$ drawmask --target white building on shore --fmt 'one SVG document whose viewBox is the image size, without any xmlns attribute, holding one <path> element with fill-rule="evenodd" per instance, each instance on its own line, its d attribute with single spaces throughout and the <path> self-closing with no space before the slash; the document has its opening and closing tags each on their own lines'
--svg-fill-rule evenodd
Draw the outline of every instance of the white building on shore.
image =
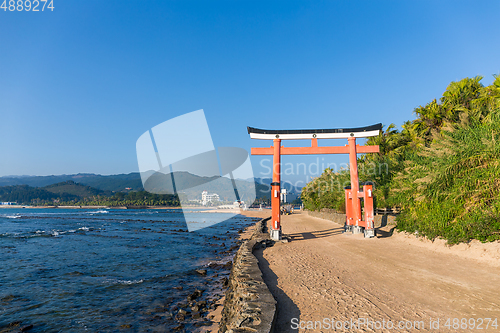
<svg viewBox="0 0 500 333">
<path fill-rule="evenodd" d="M 202 194 L 202 205 L 206 206 L 207 204 L 216 202 L 220 201 L 219 195 L 215 193 L 211 194 L 208 193 L 208 191 L 203 191 Z"/>
</svg>

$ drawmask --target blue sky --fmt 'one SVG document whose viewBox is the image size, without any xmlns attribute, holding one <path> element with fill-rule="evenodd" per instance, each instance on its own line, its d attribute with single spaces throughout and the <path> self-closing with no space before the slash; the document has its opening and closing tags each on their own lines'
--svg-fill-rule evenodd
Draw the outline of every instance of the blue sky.
<svg viewBox="0 0 500 333">
<path fill-rule="evenodd" d="M 215 146 L 259 147 L 268 146 L 269 142 L 250 139 L 245 126 L 282 129 L 355 127 L 378 123 L 399 125 L 414 118 L 413 109 L 440 96 L 451 81 L 478 75 L 484 76 L 483 84 L 491 84 L 494 74 L 500 74 L 500 27 L 498 23 L 499 1 L 200 1 L 71 1 L 54 0 L 54 12 L 12 12 L 0 10 L 0 175 L 39 175 L 85 173 L 115 174 L 138 171 L 135 144 L 141 134 L 160 123 L 188 112 L 204 109 Z M 283 163 L 345 162 L 348 156 L 284 157 Z M 257 176 L 266 176 L 261 157 L 251 157 Z M 285 142 L 286 145 L 303 145 L 307 142 Z"/>
</svg>

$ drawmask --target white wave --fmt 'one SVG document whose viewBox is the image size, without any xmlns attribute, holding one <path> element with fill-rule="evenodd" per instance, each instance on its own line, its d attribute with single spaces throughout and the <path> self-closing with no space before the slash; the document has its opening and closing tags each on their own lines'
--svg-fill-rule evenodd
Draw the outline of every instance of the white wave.
<svg viewBox="0 0 500 333">
<path fill-rule="evenodd" d="M 89 231 L 89 228 L 87 227 L 82 227 L 77 230 L 88 231 Z"/>
<path fill-rule="evenodd" d="M 113 279 L 109 280 L 103 281 L 103 283 L 117 284 L 126 285 L 130 285 L 143 283 L 144 281 L 143 279 L 137 280 L 126 280 Z"/>
<path fill-rule="evenodd" d="M 142 279 L 140 280 L 118 280 L 117 282 L 121 284 L 125 284 L 129 285 L 142 283 L 144 280 Z"/>
<path fill-rule="evenodd" d="M 4 217 L 12 219 L 16 219 L 21 217 L 21 215 L 7 215 Z"/>
<path fill-rule="evenodd" d="M 85 212 L 88 214 L 94 215 L 95 214 L 106 214 L 110 212 L 107 210 L 99 210 L 95 211 Z"/>
</svg>

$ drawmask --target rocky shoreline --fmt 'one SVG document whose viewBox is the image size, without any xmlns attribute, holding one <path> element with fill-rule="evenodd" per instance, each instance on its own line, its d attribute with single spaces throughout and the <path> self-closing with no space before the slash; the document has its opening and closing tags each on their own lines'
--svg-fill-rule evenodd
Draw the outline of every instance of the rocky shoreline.
<svg viewBox="0 0 500 333">
<path fill-rule="evenodd" d="M 234 258 L 231 273 L 228 281 L 221 321 L 219 325 L 219 333 L 256 332 L 273 332 L 274 324 L 276 316 L 276 302 L 264 281 L 259 267 L 257 258 L 253 254 L 253 250 L 260 247 L 266 247 L 273 244 L 268 235 L 266 222 L 270 218 L 259 220 L 250 238 L 241 245 Z"/>
</svg>

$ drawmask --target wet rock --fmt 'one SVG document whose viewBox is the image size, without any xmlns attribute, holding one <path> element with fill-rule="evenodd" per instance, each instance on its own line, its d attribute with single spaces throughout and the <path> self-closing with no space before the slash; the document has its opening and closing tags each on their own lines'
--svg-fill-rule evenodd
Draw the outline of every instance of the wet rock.
<svg viewBox="0 0 500 333">
<path fill-rule="evenodd" d="M 8 302 L 12 301 L 15 297 L 14 295 L 8 295 L 0 299 L 1 302 Z"/>
<path fill-rule="evenodd" d="M 32 323 L 31 325 L 29 325 L 25 326 L 20 329 L 21 332 L 26 332 L 32 329 L 33 327 Z"/>
<path fill-rule="evenodd" d="M 187 301 L 191 301 L 196 299 L 202 295 L 203 291 L 199 290 L 195 290 L 192 294 L 188 295 L 187 299 L 189 300 Z"/>
<path fill-rule="evenodd" d="M 183 288 L 182 286 L 175 286 L 177 287 L 173 287 L 173 289 L 180 290 L 181 290 L 182 292 Z"/>
<path fill-rule="evenodd" d="M 205 269 L 199 269 L 195 270 L 195 272 L 202 276 L 206 276 L 207 274 L 207 270 Z"/>
<path fill-rule="evenodd" d="M 197 327 L 206 326 L 211 326 L 213 322 L 209 321 L 210 320 L 206 320 L 204 321 L 198 322 L 193 325 Z"/>
<path fill-rule="evenodd" d="M 211 262 L 211 263 L 208 264 L 208 267 L 214 269 L 220 268 L 222 265 L 220 264 Z"/>
<path fill-rule="evenodd" d="M 173 328 L 174 331 L 179 331 L 183 329 L 184 329 L 184 325 L 182 324 L 179 325 Z"/>
</svg>

